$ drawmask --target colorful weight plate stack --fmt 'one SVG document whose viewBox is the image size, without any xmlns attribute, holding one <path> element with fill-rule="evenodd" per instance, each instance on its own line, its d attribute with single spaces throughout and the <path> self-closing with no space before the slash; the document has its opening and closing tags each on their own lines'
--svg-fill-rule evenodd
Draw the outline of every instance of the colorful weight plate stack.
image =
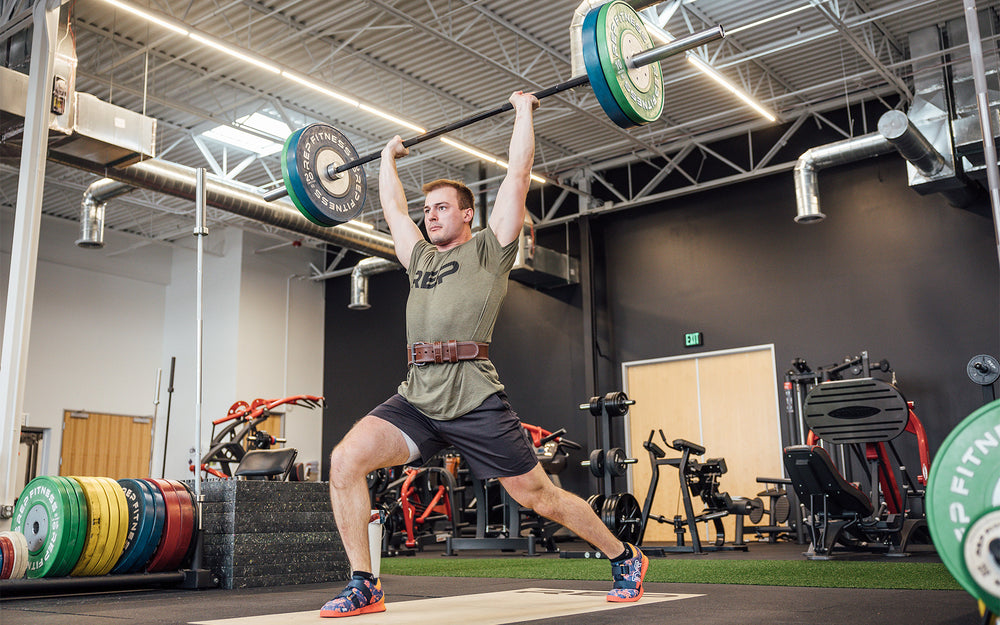
<svg viewBox="0 0 1000 625">
<path fill-rule="evenodd" d="M 10 538 L 0 537 L 0 574 L 16 575 L 19 571 L 29 577 L 92 576 L 177 570 L 189 557 L 194 538 L 196 514 L 192 496 L 185 485 L 175 480 L 114 479 L 103 477 L 55 477 L 37 477 L 24 488 L 15 508 Z M 23 543 L 23 550 L 16 549 Z"/>
<path fill-rule="evenodd" d="M 28 567 L 29 559 L 27 540 L 23 534 L 13 531 L 1 531 L 0 536 L 0 579 L 19 579 L 24 577 Z"/>
</svg>

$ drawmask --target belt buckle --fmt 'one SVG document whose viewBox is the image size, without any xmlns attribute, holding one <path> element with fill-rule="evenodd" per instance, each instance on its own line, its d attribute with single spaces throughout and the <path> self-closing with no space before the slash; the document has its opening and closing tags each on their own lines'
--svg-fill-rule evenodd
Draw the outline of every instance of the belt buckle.
<svg viewBox="0 0 1000 625">
<path fill-rule="evenodd" d="M 427 365 L 427 362 L 417 362 L 416 349 L 419 346 L 423 346 L 429 344 L 425 342 L 420 341 L 410 344 L 410 354 L 413 366 L 422 367 Z"/>
</svg>

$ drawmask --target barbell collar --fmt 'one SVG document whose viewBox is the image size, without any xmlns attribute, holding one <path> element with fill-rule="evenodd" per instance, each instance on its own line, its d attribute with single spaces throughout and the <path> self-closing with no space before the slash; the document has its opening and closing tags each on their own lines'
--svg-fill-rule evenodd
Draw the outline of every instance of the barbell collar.
<svg viewBox="0 0 1000 625">
<path fill-rule="evenodd" d="M 725 37 L 723 25 L 718 25 L 713 27 L 675 39 L 665 44 L 636 54 L 625 61 L 628 68 L 634 69 L 690 50 Z"/>
</svg>

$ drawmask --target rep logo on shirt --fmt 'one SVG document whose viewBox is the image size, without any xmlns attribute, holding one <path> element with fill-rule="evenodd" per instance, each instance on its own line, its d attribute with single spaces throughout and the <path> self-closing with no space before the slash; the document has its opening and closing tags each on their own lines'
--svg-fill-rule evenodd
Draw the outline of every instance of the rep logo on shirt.
<svg viewBox="0 0 1000 625">
<path fill-rule="evenodd" d="M 445 264 L 437 271 L 422 271 L 418 270 L 414 272 L 413 284 L 413 288 L 426 289 L 431 289 L 442 283 L 446 276 L 456 273 L 460 267 L 457 261 L 452 261 Z"/>
</svg>

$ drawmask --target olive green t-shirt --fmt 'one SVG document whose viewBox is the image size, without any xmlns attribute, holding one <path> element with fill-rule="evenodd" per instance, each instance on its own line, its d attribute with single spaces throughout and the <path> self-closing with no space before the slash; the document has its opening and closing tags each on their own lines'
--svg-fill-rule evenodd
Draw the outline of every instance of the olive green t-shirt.
<svg viewBox="0 0 1000 625">
<path fill-rule="evenodd" d="M 517 256 L 517 240 L 502 248 L 491 228 L 486 227 L 475 234 L 470 241 L 442 253 L 425 240 L 418 241 L 413 250 L 408 271 L 410 289 L 406 310 L 407 343 L 455 340 L 489 342 L 502 301 L 507 291 L 508 275 Z M 399 393 L 431 419 L 450 420 L 459 417 L 478 406 L 490 395 L 504 388 L 491 360 L 474 360 L 409 367 L 406 380 L 399 385 Z"/>
</svg>

